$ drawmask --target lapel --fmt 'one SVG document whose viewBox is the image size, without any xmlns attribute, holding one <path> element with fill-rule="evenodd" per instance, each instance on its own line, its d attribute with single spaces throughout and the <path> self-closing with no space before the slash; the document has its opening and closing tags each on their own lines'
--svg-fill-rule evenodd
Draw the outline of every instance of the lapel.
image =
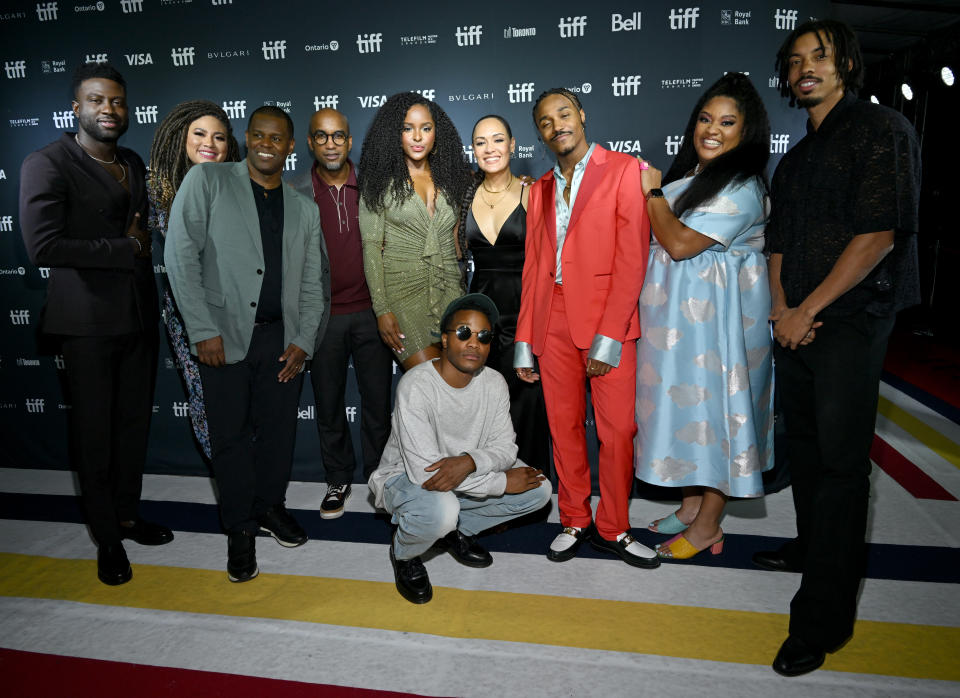
<svg viewBox="0 0 960 698">
<path fill-rule="evenodd" d="M 61 138 L 62 145 L 67 156 L 72 159 L 78 169 L 91 180 L 92 188 L 84 193 L 89 195 L 90 191 L 98 191 L 109 203 L 110 208 L 121 207 L 128 192 L 100 165 L 90 157 L 86 153 L 75 141 L 72 133 L 64 133 Z M 133 214 L 137 211 L 136 204 L 143 192 L 142 185 L 139 181 L 135 184 L 131 182 L 129 211 L 124 211 L 127 227 L 132 219 Z M 133 168 L 126 164 L 129 178 Z M 144 227 L 147 221 L 143 221 Z"/>
<path fill-rule="evenodd" d="M 542 176 L 538 183 L 541 187 L 543 192 L 542 199 L 542 214 L 545 222 L 551 247 L 556 253 L 557 238 L 555 196 L 556 188 L 556 182 L 552 167 L 546 174 Z"/>
<path fill-rule="evenodd" d="M 575 228 L 583 209 L 591 198 L 603 179 L 606 160 L 606 151 L 596 144 L 588 162 L 578 190 L 576 200 L 571 215 L 567 230 L 568 237 Z"/>
<path fill-rule="evenodd" d="M 300 209 L 296 201 L 297 194 L 293 191 L 285 190 L 283 194 L 283 211 L 284 219 L 282 243 L 282 267 L 285 279 L 285 273 L 297 259 L 297 244 L 300 239 Z M 303 256 L 302 251 L 302 243 L 300 247 L 301 252 L 299 256 L 301 261 Z"/>
<path fill-rule="evenodd" d="M 233 176 L 228 178 L 233 188 L 233 195 L 237 202 L 239 213 L 244 223 L 244 226 L 253 242 L 260 258 L 263 259 L 263 251 L 261 234 L 259 224 L 259 218 L 252 188 L 246 158 L 231 166 Z"/>
</svg>

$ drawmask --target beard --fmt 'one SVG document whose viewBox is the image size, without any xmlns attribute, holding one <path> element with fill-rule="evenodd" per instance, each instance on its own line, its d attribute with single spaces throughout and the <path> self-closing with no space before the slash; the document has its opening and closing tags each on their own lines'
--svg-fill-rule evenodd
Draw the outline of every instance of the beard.
<svg viewBox="0 0 960 698">
<path fill-rule="evenodd" d="M 98 116 L 81 115 L 78 120 L 79 128 L 96 141 L 107 143 L 115 143 L 126 131 L 129 125 L 128 121 L 121 119 L 118 115 L 117 120 L 119 128 L 112 130 L 105 129 L 98 124 L 97 120 Z"/>
<path fill-rule="evenodd" d="M 321 162 L 322 167 L 328 171 L 333 172 L 337 172 L 341 171 L 346 163 L 345 158 L 343 161 L 335 162 Z"/>
<path fill-rule="evenodd" d="M 808 109 L 816 106 L 820 104 L 824 101 L 824 97 L 820 96 L 807 96 L 805 97 L 799 97 L 796 99 L 797 105 L 801 108 Z"/>
</svg>

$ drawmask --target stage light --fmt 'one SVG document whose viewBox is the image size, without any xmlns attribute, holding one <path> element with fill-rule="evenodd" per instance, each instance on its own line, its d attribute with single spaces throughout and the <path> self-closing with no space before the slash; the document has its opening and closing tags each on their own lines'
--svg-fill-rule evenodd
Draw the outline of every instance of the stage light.
<svg viewBox="0 0 960 698">
<path fill-rule="evenodd" d="M 870 97 L 870 101 L 875 104 L 879 104 L 880 103 L 878 98 L 874 95 L 871 95 Z"/>
<path fill-rule="evenodd" d="M 904 82 L 901 86 L 901 92 L 904 98 L 908 100 L 908 101 L 913 99 L 913 93 L 912 89 L 908 83 Z"/>
<path fill-rule="evenodd" d="M 943 82 L 948 86 L 954 86 L 954 76 L 953 72 L 949 66 L 943 66 L 940 72 L 940 76 Z"/>
</svg>

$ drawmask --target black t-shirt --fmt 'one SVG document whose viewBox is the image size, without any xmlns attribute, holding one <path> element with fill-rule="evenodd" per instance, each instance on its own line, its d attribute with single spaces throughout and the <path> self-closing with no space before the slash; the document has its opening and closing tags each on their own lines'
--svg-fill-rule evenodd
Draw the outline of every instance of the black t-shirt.
<svg viewBox="0 0 960 698">
<path fill-rule="evenodd" d="M 825 278 L 855 235 L 894 229 L 895 247 L 862 282 L 827 306 L 820 315 L 848 315 L 863 311 L 883 317 L 920 301 L 916 238 L 920 184 L 920 152 L 915 129 L 899 112 L 858 99 L 848 92 L 815 131 L 808 122 L 806 136 L 784 156 L 774 175 L 771 191 L 772 211 L 766 231 L 768 252 L 782 254 L 781 281 L 789 307 L 798 306 Z"/>
<path fill-rule="evenodd" d="M 273 322 L 282 319 L 282 256 L 283 212 L 283 186 L 268 190 L 250 179 L 257 208 L 263 250 L 264 264 L 263 280 L 255 318 L 256 322 Z"/>
</svg>

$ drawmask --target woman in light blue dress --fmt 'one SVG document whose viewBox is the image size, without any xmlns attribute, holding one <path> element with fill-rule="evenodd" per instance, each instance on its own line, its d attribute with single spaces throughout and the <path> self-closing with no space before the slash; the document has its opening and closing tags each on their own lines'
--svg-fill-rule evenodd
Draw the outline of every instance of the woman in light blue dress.
<svg viewBox="0 0 960 698">
<path fill-rule="evenodd" d="M 690 118 L 682 146 L 660 191 L 661 172 L 641 161 L 643 194 L 647 198 L 653 236 L 640 307 L 642 337 L 638 345 L 636 477 L 651 484 L 683 488 L 683 503 L 678 511 L 649 525 L 652 531 L 678 534 L 657 548 L 661 557 L 688 558 L 709 547 L 715 555 L 722 549 L 723 535 L 719 523 L 728 497 L 762 497 L 762 472 L 773 466 L 772 348 L 768 320 L 771 305 L 764 248 L 764 228 L 768 213 L 765 169 L 769 155 L 769 123 L 760 97 L 746 76 L 730 72 L 709 88 L 698 102 Z"/>
</svg>

